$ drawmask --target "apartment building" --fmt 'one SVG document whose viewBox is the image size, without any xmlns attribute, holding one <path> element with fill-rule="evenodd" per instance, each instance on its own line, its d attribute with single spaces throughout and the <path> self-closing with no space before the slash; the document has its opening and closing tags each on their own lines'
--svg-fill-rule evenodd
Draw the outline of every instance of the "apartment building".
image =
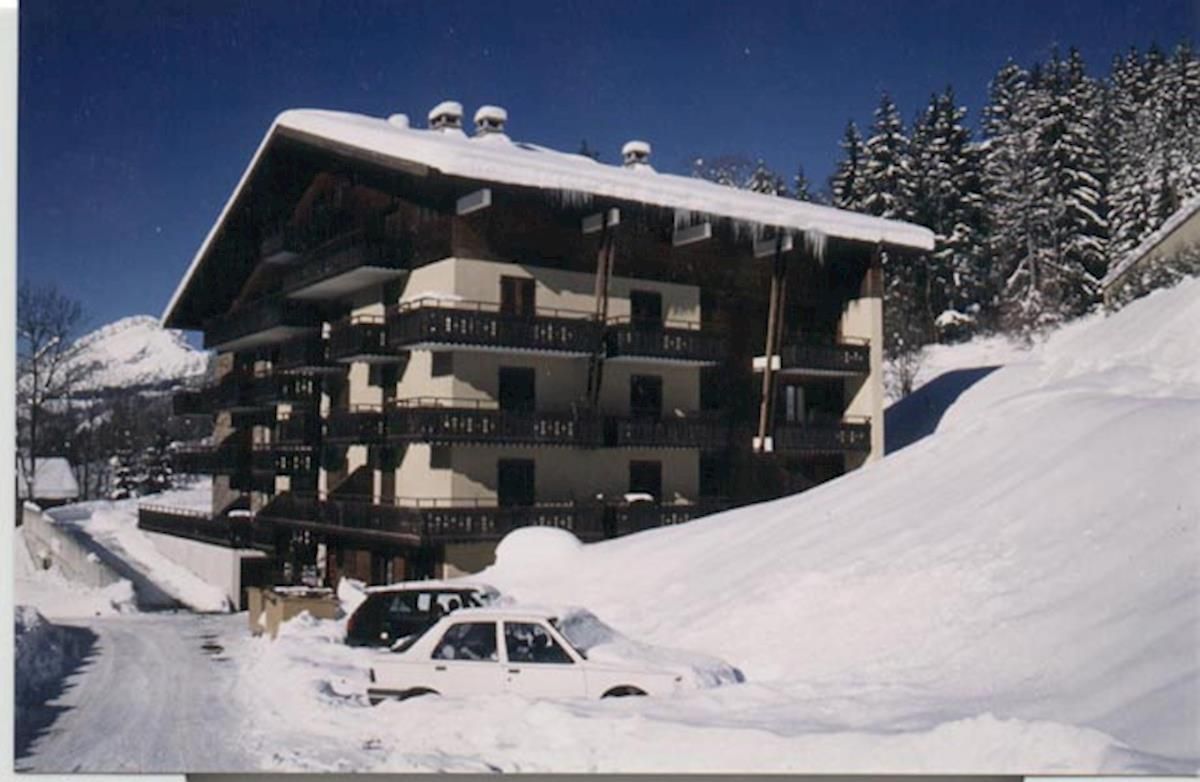
<svg viewBox="0 0 1200 782">
<path fill-rule="evenodd" d="M 203 519 L 158 508 L 141 514 L 147 529 L 262 549 L 273 555 L 259 580 L 335 582 L 343 574 L 373 583 L 477 571 L 491 562 L 496 542 L 514 528 L 533 525 L 563 527 L 586 542 L 690 520 L 724 508 L 802 490 L 882 456 L 882 258 L 903 259 L 933 246 L 927 229 L 654 171 L 644 142 L 629 142 L 615 166 L 508 138 L 504 109 L 482 107 L 468 136 L 459 104 L 447 101 L 429 113 L 427 128 L 413 128 L 404 114 L 382 119 L 323 111 L 290 111 L 278 116 L 165 310 L 166 326 L 203 331 L 205 346 L 218 352 L 218 375 L 210 386 L 177 395 L 176 413 L 213 417 L 213 437 L 176 452 L 176 470 L 213 474 L 213 510 Z"/>
</svg>

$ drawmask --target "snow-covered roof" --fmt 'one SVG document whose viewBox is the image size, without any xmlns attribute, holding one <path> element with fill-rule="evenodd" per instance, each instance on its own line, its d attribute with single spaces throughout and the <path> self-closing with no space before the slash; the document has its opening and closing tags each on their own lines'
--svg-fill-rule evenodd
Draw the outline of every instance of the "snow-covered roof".
<svg viewBox="0 0 1200 782">
<path fill-rule="evenodd" d="M 1200 213 L 1200 195 L 1187 201 L 1158 228 L 1150 234 L 1109 271 L 1101 281 L 1101 287 L 1106 289 L 1122 277 L 1176 230 L 1194 216 Z"/>
<path fill-rule="evenodd" d="M 167 323 L 227 216 L 276 133 L 334 147 L 339 154 L 363 157 L 376 163 L 408 171 L 436 170 L 447 176 L 555 191 L 576 196 L 607 198 L 672 209 L 683 215 L 706 215 L 805 233 L 815 240 L 828 237 L 930 250 L 934 244 L 933 232 L 924 227 L 785 198 L 735 189 L 697 178 L 655 172 L 650 166 L 630 167 L 603 164 L 583 155 L 565 153 L 533 144 L 511 141 L 496 134 L 470 138 L 462 134 L 412 128 L 380 118 L 326 110 L 299 109 L 282 112 L 274 121 L 165 310 L 163 320 Z"/>
<path fill-rule="evenodd" d="M 18 498 L 23 499 L 48 500 L 64 500 L 75 499 L 79 494 L 79 488 L 68 460 L 60 457 L 43 457 L 35 461 L 34 471 L 33 494 L 32 498 L 27 497 L 27 478 L 24 459 L 18 458 L 17 462 L 18 476 Z"/>
</svg>

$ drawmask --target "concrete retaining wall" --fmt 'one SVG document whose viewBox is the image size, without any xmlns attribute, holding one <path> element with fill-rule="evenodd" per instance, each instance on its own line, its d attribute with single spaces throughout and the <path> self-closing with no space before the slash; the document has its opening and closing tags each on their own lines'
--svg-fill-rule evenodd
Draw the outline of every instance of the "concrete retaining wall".
<svg viewBox="0 0 1200 782">
<path fill-rule="evenodd" d="M 68 529 L 58 526 L 35 505 L 28 503 L 23 506 L 23 538 L 35 562 L 40 565 L 49 559 L 71 580 L 90 587 L 100 588 L 119 581 L 122 577 Z"/>
<path fill-rule="evenodd" d="M 150 539 L 156 548 L 170 559 L 194 573 L 208 583 L 220 588 L 233 606 L 241 607 L 241 578 L 242 562 L 247 559 L 263 559 L 266 555 L 262 552 L 251 549 L 234 549 L 166 534 L 143 530 L 143 534 Z"/>
</svg>

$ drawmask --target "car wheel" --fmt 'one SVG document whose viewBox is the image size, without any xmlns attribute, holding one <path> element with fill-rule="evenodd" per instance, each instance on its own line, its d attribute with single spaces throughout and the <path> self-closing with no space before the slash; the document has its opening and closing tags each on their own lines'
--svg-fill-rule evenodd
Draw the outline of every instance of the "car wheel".
<svg viewBox="0 0 1200 782">
<path fill-rule="evenodd" d="M 610 689 L 602 695 L 602 698 L 619 697 L 646 696 L 646 692 L 634 686 L 625 685 Z"/>
</svg>

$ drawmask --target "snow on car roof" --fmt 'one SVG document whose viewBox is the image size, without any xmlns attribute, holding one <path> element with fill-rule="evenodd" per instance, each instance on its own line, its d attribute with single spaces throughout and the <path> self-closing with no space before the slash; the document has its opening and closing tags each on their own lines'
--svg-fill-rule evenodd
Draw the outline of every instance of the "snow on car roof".
<svg viewBox="0 0 1200 782">
<path fill-rule="evenodd" d="M 474 590 L 474 591 L 499 593 L 496 588 L 482 582 L 456 579 L 444 580 L 431 579 L 402 582 L 397 582 L 392 584 L 367 587 L 363 592 L 370 594 L 381 592 L 413 590 L 425 590 L 442 589 L 460 591 Z"/>
<path fill-rule="evenodd" d="M 712 216 L 755 225 L 774 226 L 802 233 L 816 244 L 829 237 L 931 250 L 934 245 L 934 234 L 925 227 L 791 199 L 731 188 L 699 178 L 655 172 L 648 166 L 629 167 L 604 164 L 582 155 L 561 152 L 534 144 L 511 141 L 497 133 L 473 138 L 462 133 L 410 128 L 406 124 L 358 114 L 314 109 L 295 109 L 282 112 L 273 122 L 164 311 L 163 320 L 167 323 L 228 215 L 276 133 L 297 137 L 311 144 L 328 144 L 341 155 L 358 156 L 401 170 L 435 169 L 448 176 L 559 192 L 569 197 L 603 197 L 673 209 L 682 217 Z"/>
</svg>

